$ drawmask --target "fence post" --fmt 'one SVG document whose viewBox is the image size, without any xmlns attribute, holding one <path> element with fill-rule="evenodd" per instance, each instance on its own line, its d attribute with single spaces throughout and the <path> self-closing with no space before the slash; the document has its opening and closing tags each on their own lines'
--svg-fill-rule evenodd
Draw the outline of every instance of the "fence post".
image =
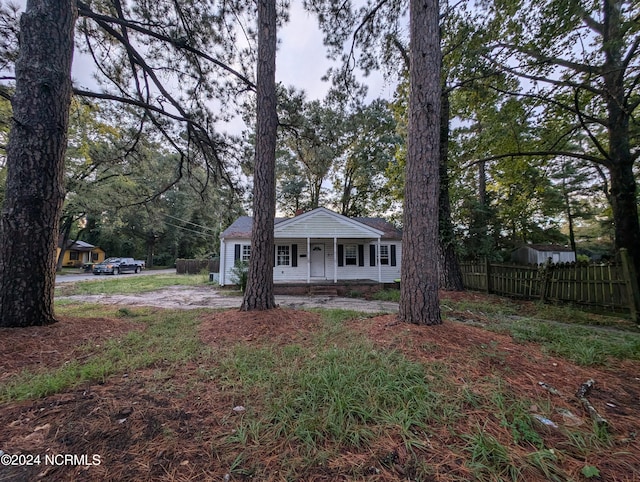
<svg viewBox="0 0 640 482">
<path fill-rule="evenodd" d="M 635 274 L 634 267 L 625 248 L 620 248 L 620 255 L 628 298 L 628 302 L 631 318 L 635 323 L 639 323 L 638 312 L 640 308 L 640 294 L 637 283 L 637 279 Z"/>
<path fill-rule="evenodd" d="M 547 293 L 548 282 L 548 278 L 550 274 L 550 266 L 551 268 L 550 258 L 548 258 L 546 262 L 539 269 L 539 275 L 541 279 L 540 282 L 540 298 L 543 303 L 546 301 Z"/>
<path fill-rule="evenodd" d="M 492 292 L 491 279 L 491 271 L 490 262 L 488 257 L 485 257 L 484 262 L 485 260 L 485 265 L 486 287 L 486 291 L 488 295 Z"/>
</svg>

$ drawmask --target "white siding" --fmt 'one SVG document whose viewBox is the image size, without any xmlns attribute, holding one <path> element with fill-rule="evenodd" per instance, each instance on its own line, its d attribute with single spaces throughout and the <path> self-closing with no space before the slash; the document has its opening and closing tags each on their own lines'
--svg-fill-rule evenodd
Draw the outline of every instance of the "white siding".
<svg viewBox="0 0 640 482">
<path fill-rule="evenodd" d="M 231 271 L 235 264 L 235 245 L 237 244 L 244 245 L 242 244 L 250 245 L 250 239 L 226 239 L 221 242 L 225 244 L 224 248 L 224 260 L 221 259 L 221 271 L 224 270 L 220 275 L 220 284 L 225 285 L 234 284 L 230 277 L 231 277 Z M 221 255 L 223 252 L 221 248 Z"/>
<path fill-rule="evenodd" d="M 377 259 L 375 267 L 370 265 L 370 256 L 369 252 L 371 244 L 375 245 L 377 250 L 377 240 L 363 243 L 362 240 L 352 239 L 339 239 L 337 244 L 364 244 L 364 266 L 337 266 L 338 280 L 358 280 L 362 279 L 378 281 L 379 269 Z M 384 283 L 392 283 L 396 279 L 400 278 L 400 263 L 402 252 L 401 241 L 393 241 L 381 240 L 380 245 L 396 245 L 396 266 L 386 265 L 381 265 L 380 270 L 381 281 Z"/>
<path fill-rule="evenodd" d="M 286 221 L 275 226 L 275 238 L 295 238 L 318 237 L 326 238 L 336 236 L 343 238 L 369 238 L 376 237 L 381 233 L 374 229 L 357 222 L 344 217 L 326 212 L 314 212 L 308 216 L 303 215 Z"/>
<path fill-rule="evenodd" d="M 518 262 L 526 264 L 543 264 L 547 262 L 550 257 L 553 263 L 575 262 L 575 253 L 571 251 L 555 251 L 547 250 L 543 251 L 537 250 L 527 246 L 524 246 L 513 252 L 512 260 Z"/>
<path fill-rule="evenodd" d="M 369 280 L 378 281 L 380 273 L 382 282 L 389 284 L 400 277 L 400 262 L 402 254 L 402 247 L 400 240 L 387 241 L 382 239 L 380 245 L 396 245 L 396 266 L 386 265 L 378 266 L 377 261 L 375 266 L 370 266 L 370 245 L 375 245 L 377 250 L 377 240 L 356 238 L 345 239 L 339 238 L 337 244 L 345 245 L 352 244 L 364 246 L 364 266 L 338 266 L 335 261 L 334 244 L 333 239 L 310 238 L 310 244 L 324 244 L 325 260 L 325 276 L 321 278 L 311 278 L 311 283 L 322 280 L 334 281 L 334 267 L 337 266 L 337 280 Z M 274 279 L 275 283 L 298 282 L 303 283 L 307 282 L 309 270 L 308 264 L 310 259 L 307 250 L 307 238 L 300 239 L 290 238 L 279 238 L 275 240 L 275 246 L 297 244 L 298 266 L 274 266 Z M 232 268 L 234 263 L 235 244 L 250 244 L 250 239 L 226 239 L 224 250 L 224 264 L 221 263 L 221 284 L 233 284 L 230 278 Z"/>
<path fill-rule="evenodd" d="M 297 247 L 297 267 L 291 266 L 292 262 L 289 266 L 274 266 L 274 282 L 278 283 L 287 282 L 306 282 L 307 278 L 307 249 L 306 240 L 294 239 L 275 239 L 275 246 L 284 245 L 290 246 L 296 243 Z"/>
</svg>

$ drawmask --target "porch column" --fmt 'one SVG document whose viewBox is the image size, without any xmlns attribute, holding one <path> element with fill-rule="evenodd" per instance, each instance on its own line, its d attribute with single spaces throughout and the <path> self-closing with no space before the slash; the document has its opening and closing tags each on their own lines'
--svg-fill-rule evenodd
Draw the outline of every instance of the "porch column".
<svg viewBox="0 0 640 482">
<path fill-rule="evenodd" d="M 337 241 L 337 237 L 334 236 L 333 241 L 334 239 L 334 248 L 333 252 L 334 266 L 334 283 L 338 284 L 337 283 L 337 272 L 338 262 Z"/>
<path fill-rule="evenodd" d="M 226 248 L 226 244 L 223 238 L 220 245 L 220 257 L 219 278 L 219 282 L 220 287 L 225 285 L 225 273 L 226 265 L 225 267 Z"/>
<path fill-rule="evenodd" d="M 380 237 L 378 237 L 377 242 L 377 254 L 376 258 L 378 269 L 378 283 L 382 283 L 381 263 L 380 260 L 381 251 Z"/>
<path fill-rule="evenodd" d="M 310 239 L 311 238 L 307 237 L 307 281 L 308 285 L 310 282 L 310 278 L 311 258 L 310 243 Z"/>
</svg>

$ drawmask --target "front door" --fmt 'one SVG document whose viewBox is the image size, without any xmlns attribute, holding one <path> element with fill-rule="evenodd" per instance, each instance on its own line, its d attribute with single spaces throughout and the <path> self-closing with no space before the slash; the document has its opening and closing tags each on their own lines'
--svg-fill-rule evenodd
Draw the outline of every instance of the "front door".
<svg viewBox="0 0 640 482">
<path fill-rule="evenodd" d="M 325 255 L 324 244 L 311 244 L 310 247 L 311 251 L 310 260 L 311 265 L 310 268 L 310 277 L 325 277 Z"/>
</svg>

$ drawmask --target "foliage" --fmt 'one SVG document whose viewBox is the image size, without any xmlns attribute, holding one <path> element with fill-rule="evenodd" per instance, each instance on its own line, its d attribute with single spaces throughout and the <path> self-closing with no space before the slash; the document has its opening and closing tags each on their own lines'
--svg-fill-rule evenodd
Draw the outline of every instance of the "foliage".
<svg viewBox="0 0 640 482">
<path fill-rule="evenodd" d="M 246 289 L 247 285 L 249 265 L 247 261 L 245 261 L 238 259 L 233 266 L 230 271 L 230 279 L 235 285 L 239 286 L 241 291 L 244 293 Z"/>
<path fill-rule="evenodd" d="M 225 138 L 215 132 L 215 124 L 226 117 L 216 115 L 210 106 L 214 97 L 219 101 L 218 110 L 227 114 L 234 109 L 222 109 L 241 97 L 238 93 L 254 86 L 247 76 L 235 69 L 243 69 L 243 60 L 251 57 L 250 44 L 245 51 L 236 45 L 238 31 L 243 31 L 246 40 L 251 41 L 252 33 L 242 27 L 242 20 L 253 13 L 249 5 L 237 1 L 231 6 L 197 2 L 71 2 L 63 3 L 28 2 L 20 22 L 21 54 L 16 57 L 17 68 L 12 63 L 15 39 L 3 40 L 0 48 L 3 82 L 16 80 L 16 93 L 13 97 L 15 131 L 10 144 L 13 148 L 8 156 L 10 179 L 2 215 L 2 249 L 0 263 L 6 272 L 0 281 L 0 291 L 13 290 L 14 298 L 11 304 L 1 303 L 3 323 L 9 326 L 48 324 L 54 322 L 52 252 L 56 243 L 64 189 L 61 183 L 71 94 L 119 102 L 122 110 L 135 115 L 139 134 L 149 127 L 172 147 L 177 163 L 172 181 L 153 195 L 159 196 L 192 169 L 200 169 L 204 174 L 205 186 L 216 179 L 233 186 L 230 164 L 235 153 L 226 146 Z M 95 79 L 100 85 L 101 92 L 89 92 L 71 85 L 72 55 L 78 50 L 96 63 Z M 45 64 L 37 56 L 47 54 L 59 75 L 51 77 L 43 97 L 34 92 L 42 74 L 37 70 Z M 17 9 L 0 8 L 0 28 L 3 34 L 16 34 Z M 158 234 L 152 231 L 146 237 L 148 266 L 153 265 L 153 250 Z M 32 253 L 40 262 L 26 268 L 16 251 Z M 1 85 L 0 93 L 8 99 L 10 86 Z M 24 196 L 30 197 L 29 209 L 18 210 L 15 206 L 25 206 Z M 63 33 L 52 43 L 48 31 Z M 50 135 L 44 128 L 47 122 L 55 124 Z M 18 126 L 33 126 L 27 136 Z M 70 220 L 65 228 L 65 239 L 72 226 Z M 29 154 L 34 163 L 22 162 Z M 15 285 L 26 287 L 16 292 Z"/>
<path fill-rule="evenodd" d="M 640 11 L 637 2 L 618 0 L 602 2 L 574 2 L 563 0 L 529 0 L 513 3 L 496 0 L 480 4 L 490 31 L 502 30 L 504 34 L 488 39 L 483 57 L 490 64 L 517 79 L 516 86 L 498 90 L 503 98 L 529 105 L 527 131 L 531 141 L 499 154 L 495 159 L 516 155 L 530 157 L 542 156 L 555 162 L 571 161 L 588 162 L 599 175 L 591 180 L 607 193 L 613 215 L 616 247 L 628 250 L 638 273 L 640 269 L 640 224 L 637 204 L 636 169 L 639 156 L 637 140 L 640 130 L 635 113 L 640 105 L 637 77 L 637 70 L 640 65 L 640 31 L 637 20 Z"/>
<path fill-rule="evenodd" d="M 237 193 L 227 186 L 208 184 L 204 170 L 195 167 L 175 181 L 179 159 L 156 140 L 151 132 L 141 133 L 131 125 L 132 119 L 102 105 L 74 102 L 72 108 L 66 166 L 67 193 L 63 213 L 63 233 L 68 232 L 70 239 L 80 239 L 101 247 L 110 255 L 132 256 L 146 259 L 150 268 L 158 257 L 169 265 L 178 257 L 192 258 L 202 253 L 216 252 L 220 226 L 227 224 L 241 212 Z M 227 209 L 218 209 L 222 204 Z"/>
<path fill-rule="evenodd" d="M 581 469 L 581 473 L 585 478 L 589 478 L 600 477 L 600 472 L 596 467 L 588 465 L 586 465 Z"/>
<path fill-rule="evenodd" d="M 400 140 L 395 131 L 395 121 L 386 101 L 376 100 L 367 105 L 357 100 L 347 107 L 332 103 L 329 98 L 322 101 L 308 101 L 304 92 L 300 92 L 293 89 L 280 89 L 280 148 L 278 152 L 277 169 L 279 210 L 293 215 L 298 209 L 307 210 L 323 205 L 328 205 L 345 216 L 361 216 L 384 212 L 387 205 L 384 172 Z"/>
</svg>

